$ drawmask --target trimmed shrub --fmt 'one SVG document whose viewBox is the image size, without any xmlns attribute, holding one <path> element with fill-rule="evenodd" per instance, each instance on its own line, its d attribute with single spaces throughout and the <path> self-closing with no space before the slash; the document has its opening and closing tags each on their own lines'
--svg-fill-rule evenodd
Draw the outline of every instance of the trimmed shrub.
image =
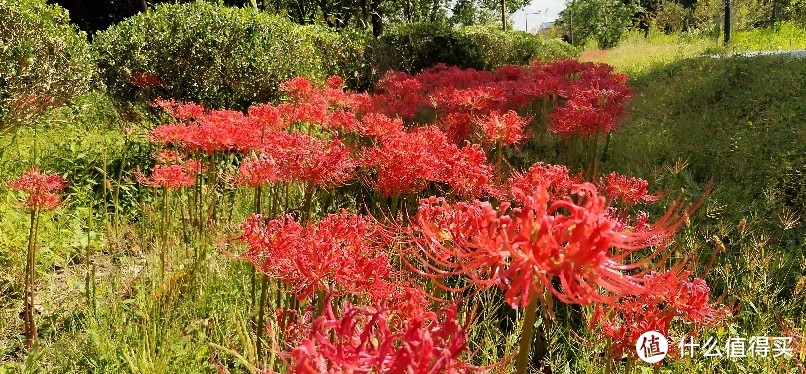
<svg viewBox="0 0 806 374">
<path fill-rule="evenodd" d="M 505 65 L 527 65 L 537 60 L 550 61 L 561 59 L 576 58 L 580 52 L 572 46 L 558 39 L 549 39 L 522 31 L 515 31 L 505 32 L 499 29 L 486 26 L 472 26 L 459 30 L 465 35 L 476 45 L 482 58 L 485 69 L 496 69 Z"/>
<path fill-rule="evenodd" d="M 60 7 L 46 4 L 44 0 L 0 0 L 0 65 L 0 133 L 13 131 L 17 127 L 28 123 L 36 117 L 52 108 L 57 107 L 89 90 L 94 70 L 94 65 L 85 34 L 70 25 L 67 12 Z"/>
<path fill-rule="evenodd" d="M 574 58 L 580 53 L 576 48 L 558 39 L 550 39 L 520 31 L 507 32 L 488 26 L 475 26 L 456 28 L 441 23 L 415 23 L 397 25 L 389 30 L 372 44 L 372 60 L 375 77 L 381 75 L 388 70 L 398 70 L 415 73 L 440 63 L 464 68 L 495 69 L 508 64 L 519 65 L 527 65 L 536 60 L 552 60 Z"/>
<path fill-rule="evenodd" d="M 415 73 L 441 63 L 456 67 L 481 69 L 485 67 L 478 47 L 472 40 L 449 25 L 441 23 L 411 23 L 391 26 L 377 39 L 372 44 L 372 57 L 373 71 L 377 77 L 389 70 L 396 70 Z"/>
<path fill-rule="evenodd" d="M 233 8 L 200 2 L 177 5 L 161 5 L 150 11 L 136 15 L 94 36 L 93 46 L 98 55 L 101 74 L 112 97 L 119 102 L 133 101 L 150 102 L 157 96 L 186 101 L 194 101 L 213 108 L 222 107 L 243 109 L 252 103 L 273 101 L 278 96 L 278 84 L 297 75 L 322 81 L 327 75 L 343 73 L 338 70 L 348 66 L 337 62 L 341 59 L 356 59 L 351 54 L 363 54 L 362 49 L 349 44 L 336 49 L 344 40 L 326 29 L 312 26 L 299 26 L 279 17 L 245 8 Z"/>
<path fill-rule="evenodd" d="M 352 29 L 343 29 L 337 33 L 321 28 L 313 34 L 314 44 L 322 55 L 320 62 L 325 72 L 341 76 L 344 80 L 347 87 L 351 89 L 364 91 L 372 87 L 371 72 L 372 67 L 369 61 L 369 44 L 372 39 L 372 34 L 368 30 Z"/>
</svg>

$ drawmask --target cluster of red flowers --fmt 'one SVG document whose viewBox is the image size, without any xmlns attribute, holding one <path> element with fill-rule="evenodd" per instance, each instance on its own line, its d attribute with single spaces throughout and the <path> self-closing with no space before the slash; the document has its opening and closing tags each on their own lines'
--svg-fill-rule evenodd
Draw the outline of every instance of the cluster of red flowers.
<svg viewBox="0 0 806 374">
<path fill-rule="evenodd" d="M 534 164 L 524 173 L 516 173 L 509 179 L 510 193 L 516 201 L 523 201 L 541 186 L 546 186 L 552 200 L 556 200 L 561 199 L 570 193 L 572 185 L 583 182 L 581 175 L 571 175 L 570 170 L 566 167 L 562 165 L 553 165 L 540 162 Z"/>
<path fill-rule="evenodd" d="M 666 327 L 668 310 L 708 326 L 717 322 L 722 311 L 709 307 L 707 286 L 700 280 L 687 281 L 688 274 L 676 274 L 678 278 L 660 280 L 660 273 L 645 274 L 652 260 L 666 252 L 668 242 L 688 216 L 677 203 L 651 224 L 647 214 L 631 208 L 659 200 L 659 195 L 649 194 L 647 181 L 613 173 L 590 184 L 566 167 L 538 162 L 525 171 L 504 175 L 506 168 L 493 166 L 487 157 L 494 146 L 502 162 L 502 148 L 522 144 L 531 132 L 532 118 L 549 118 L 548 129 L 565 137 L 572 135 L 588 136 L 615 130 L 630 94 L 624 77 L 605 65 L 563 61 L 523 67 L 506 66 L 492 73 L 439 66 L 416 75 L 393 72 L 384 76 L 373 95 L 345 92 L 341 78 L 331 77 L 324 86 L 299 77 L 282 84 L 284 103 L 253 106 L 246 111 L 208 110 L 197 105 L 163 101 L 156 103 L 180 123 L 165 124 L 151 131 L 151 139 L 165 146 L 150 177 L 137 176 L 144 185 L 177 188 L 193 185 L 204 170 L 199 162 L 182 155 L 201 156 L 228 153 L 235 162 L 238 185 L 253 187 L 278 183 L 305 185 L 304 223 L 284 213 L 272 220 L 256 214 L 243 223 L 242 243 L 248 248 L 236 258 L 248 261 L 261 273 L 290 285 L 298 300 L 321 305 L 323 294 L 370 302 L 367 307 L 345 303 L 337 316 L 328 300 L 324 313 L 298 315 L 294 307 L 280 314 L 288 344 L 295 346 L 286 357 L 293 372 L 463 372 L 470 368 L 463 359 L 467 343 L 454 306 L 437 313 L 428 310 L 425 292 L 409 274 L 394 270 L 392 256 L 397 256 L 413 273 L 425 276 L 444 289 L 458 294 L 463 288 L 446 284 L 444 277 L 464 276 L 479 289 L 501 288 L 506 302 L 516 309 L 528 305 L 547 289 L 563 303 L 615 305 L 611 315 L 626 319 L 629 312 L 658 315 L 649 322 Z M 392 232 L 367 217 L 340 212 L 309 223 L 311 187 L 328 188 L 347 184 L 354 180 L 372 188 L 384 197 L 408 197 L 434 189 L 448 197 L 431 196 L 420 201 L 418 213 L 407 225 L 396 224 Z M 641 329 L 625 323 L 601 327 L 608 334 L 622 333 L 625 337 Z M 494 196 L 500 203 L 477 200 Z"/>
<path fill-rule="evenodd" d="M 648 192 L 648 183 L 645 179 L 624 176 L 613 172 L 603 178 L 600 184 L 601 187 L 609 198 L 627 205 L 632 205 L 640 203 L 652 203 L 660 200 L 660 195 L 653 195 Z"/>
<path fill-rule="evenodd" d="M 512 110 L 527 112 L 537 110 L 535 103 L 552 103 L 557 107 L 551 115 L 552 120 L 548 127 L 553 131 L 563 135 L 575 134 L 588 135 L 596 132 L 605 133 L 612 131 L 617 127 L 618 120 L 624 113 L 624 106 L 631 94 L 626 85 L 626 75 L 614 73 L 611 66 L 569 60 L 554 62 L 540 62 L 528 67 L 506 66 L 494 72 L 488 72 L 442 66 L 438 66 L 413 76 L 398 72 L 390 72 L 380 81 L 377 89 L 378 93 L 372 97 L 373 109 L 390 116 L 399 116 L 409 121 L 424 122 L 436 120 L 444 125 L 447 133 L 456 136 L 453 140 L 457 143 L 467 139 L 471 118 L 460 114 L 483 117 Z M 511 117 L 507 128 L 509 144 L 519 140 L 517 128 L 523 126 Z M 490 140 L 501 137 L 501 131 L 490 131 L 489 121 L 482 121 L 484 132 Z"/>
<path fill-rule="evenodd" d="M 307 334 L 291 352 L 290 372 L 302 374 L 335 373 L 464 373 L 474 368 L 461 358 L 467 349 L 467 341 L 464 327 L 458 320 L 456 306 L 443 308 L 439 313 L 425 310 L 415 314 L 408 314 L 402 319 L 393 319 L 388 315 L 392 312 L 384 302 L 374 306 L 354 306 L 348 302 L 344 304 L 339 315 L 335 314 L 329 298 L 324 313 L 315 319 Z"/>
<path fill-rule="evenodd" d="M 393 280 L 392 268 L 382 245 L 383 236 L 378 225 L 360 215 L 350 215 L 343 211 L 339 214 L 331 215 L 316 223 L 302 225 L 289 216 L 266 221 L 261 215 L 254 215 L 243 224 L 243 239 L 248 245 L 248 249 L 239 257 L 252 263 L 255 268 L 273 278 L 280 279 L 292 286 L 299 300 L 307 299 L 314 291 L 371 296 L 385 290 Z"/>
<path fill-rule="evenodd" d="M 642 294 L 628 295 L 618 302 L 607 306 L 597 306 L 596 312 L 591 320 L 591 327 L 598 325 L 604 335 L 611 339 L 611 351 L 617 357 L 621 357 L 626 353 L 633 355 L 635 343 L 642 334 L 648 331 L 656 331 L 667 336 L 672 322 L 676 317 L 691 325 L 696 330 L 704 326 L 716 327 L 729 316 L 730 311 L 726 306 L 717 305 L 710 300 L 710 288 L 702 278 L 692 278 L 689 271 L 670 270 L 666 272 L 650 272 L 641 278 L 645 290 Z"/>
<path fill-rule="evenodd" d="M 563 87 L 560 94 L 565 100 L 565 105 L 558 108 L 551 114 L 551 120 L 549 127 L 553 132 L 568 136 L 572 134 L 589 135 L 596 133 L 609 133 L 617 128 L 619 118 L 624 115 L 624 106 L 631 95 L 626 85 L 626 77 L 622 74 L 613 74 L 611 66 L 599 65 L 594 69 L 587 69 L 579 72 L 579 77 L 570 84 Z"/>
<path fill-rule="evenodd" d="M 502 145 L 513 145 L 522 141 L 525 137 L 524 128 L 529 121 L 521 117 L 514 111 L 511 110 L 503 114 L 497 112 L 493 112 L 479 121 L 479 125 L 483 133 L 483 137 L 487 142 Z"/>
<path fill-rule="evenodd" d="M 449 204 L 443 199 L 434 198 L 422 201 L 416 222 L 414 242 L 420 250 L 412 253 L 426 268 L 429 276 L 438 277 L 461 274 L 470 277 L 476 285 L 487 288 L 495 284 L 505 290 L 505 300 L 514 307 L 526 305 L 537 289 L 549 288 L 562 302 L 586 304 L 597 302 L 610 302 L 622 295 L 639 294 L 643 292 L 642 281 L 631 275 L 630 271 L 639 268 L 658 254 L 686 217 L 672 208 L 660 220 L 639 230 L 628 228 L 612 216 L 606 198 L 600 195 L 596 187 L 589 183 L 571 185 L 570 195 L 559 199 L 552 199 L 547 182 L 525 197 L 521 206 L 513 209 L 510 202 L 501 203 L 497 210 L 488 202 L 477 201 Z M 630 254 L 652 247 L 652 254 L 634 263 L 627 263 Z M 554 277 L 559 281 L 559 287 L 555 286 Z M 410 266 L 418 272 L 419 266 Z"/>
<path fill-rule="evenodd" d="M 239 168 L 241 175 L 237 178 L 250 187 L 265 183 L 303 181 L 323 187 L 342 184 L 357 175 L 385 196 L 420 192 L 431 183 L 446 184 L 457 195 L 477 197 L 495 195 L 494 174 L 482 145 L 500 147 L 519 144 L 527 137 L 527 126 L 531 120 L 515 112 L 533 112 L 542 106 L 536 104 L 552 102 L 552 107 L 564 108 L 565 103 L 602 101 L 602 96 L 616 91 L 618 99 L 609 99 L 592 109 L 598 112 L 607 111 L 613 120 L 623 114 L 623 103 L 629 95 L 623 75 L 614 74 L 608 66 L 570 61 L 562 61 L 523 67 L 509 66 L 494 72 L 488 72 L 439 66 L 416 75 L 393 72 L 384 77 L 373 94 L 346 93 L 340 77 L 331 77 L 323 87 L 303 78 L 296 78 L 282 84 L 281 89 L 286 95 L 286 102 L 278 105 L 264 104 L 251 107 L 246 113 L 229 110 L 207 110 L 197 104 L 160 100 L 155 103 L 180 122 L 158 126 L 150 134 L 152 141 L 180 149 L 187 154 L 230 152 L 249 156 Z M 144 181 L 167 186 L 187 185 L 178 167 L 170 167 L 159 172 L 166 176 L 173 175 L 177 180 L 173 182 Z M 405 129 L 404 121 L 433 124 Z M 580 129 L 580 134 L 603 130 L 600 123 L 598 130 Z M 358 175 L 354 169 L 366 170 L 366 176 Z M 478 140 L 479 145 L 465 143 L 472 139 Z"/>
<path fill-rule="evenodd" d="M 363 165 L 376 173 L 375 188 L 385 196 L 419 192 L 426 188 L 429 182 L 438 182 L 447 184 L 460 195 L 480 196 L 491 191 L 490 184 L 493 179 L 493 168 L 487 163 L 486 154 L 478 145 L 468 144 L 460 148 L 448 142 L 444 133 L 434 126 L 424 126 L 407 131 L 387 135 L 380 138 L 380 145 L 367 149 L 363 155 Z"/>
<path fill-rule="evenodd" d="M 26 198 L 23 204 L 29 211 L 45 211 L 54 209 L 62 202 L 57 193 L 67 187 L 65 180 L 61 176 L 54 174 L 42 173 L 38 168 L 34 167 L 25 172 L 17 179 L 11 182 L 8 186 L 14 190 L 26 192 Z"/>
<path fill-rule="evenodd" d="M 166 165 L 158 165 L 153 168 L 152 175 L 148 177 L 138 171 L 134 175 L 140 184 L 151 187 L 159 187 L 167 189 L 175 189 L 179 188 L 190 187 L 195 184 L 194 167 L 196 163 L 182 165 L 178 164 Z"/>
</svg>

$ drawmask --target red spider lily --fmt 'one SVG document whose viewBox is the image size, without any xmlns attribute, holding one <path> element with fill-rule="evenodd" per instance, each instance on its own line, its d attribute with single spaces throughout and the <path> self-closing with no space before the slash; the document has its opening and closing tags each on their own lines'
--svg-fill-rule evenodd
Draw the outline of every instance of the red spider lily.
<svg viewBox="0 0 806 374">
<path fill-rule="evenodd" d="M 283 129 L 286 126 L 281 117 L 281 112 L 279 108 L 270 104 L 261 104 L 248 107 L 247 124 L 246 129 L 258 130 L 259 128 L 261 137 L 265 137 L 267 131 L 275 131 Z"/>
<path fill-rule="evenodd" d="M 572 134 L 591 135 L 596 132 L 600 132 L 601 128 L 612 126 L 613 118 L 607 114 L 599 111 L 596 107 L 591 105 L 588 101 L 571 99 L 566 102 L 565 106 L 558 108 L 551 115 L 551 121 L 549 125 L 550 130 L 561 135 L 566 138 Z"/>
<path fill-rule="evenodd" d="M 380 138 L 381 144 L 365 151 L 362 157 L 364 165 L 376 171 L 377 175 L 374 187 L 384 196 L 408 193 L 419 193 L 431 182 L 445 183 L 452 188 L 455 193 L 461 196 L 479 196 L 492 194 L 495 189 L 489 185 L 493 179 L 493 168 L 486 161 L 486 155 L 479 145 L 467 143 L 462 149 L 448 142 L 446 135 L 434 126 L 423 126 L 404 132 L 394 133 Z"/>
<path fill-rule="evenodd" d="M 377 113 L 367 113 L 361 120 L 359 127 L 359 131 L 362 135 L 369 136 L 381 137 L 393 134 L 397 134 L 403 132 L 403 121 L 400 119 L 394 119 L 390 118 L 385 115 Z"/>
<path fill-rule="evenodd" d="M 293 103 L 280 104 L 278 107 L 280 110 L 284 122 L 289 124 L 298 123 L 313 123 L 318 124 L 325 123 L 328 119 L 328 108 L 325 102 L 291 102 Z"/>
<path fill-rule="evenodd" d="M 344 86 L 344 82 L 342 78 L 338 76 L 332 76 L 327 78 L 326 83 L 327 87 L 333 89 L 337 89 L 341 90 Z"/>
<path fill-rule="evenodd" d="M 446 148 L 444 159 L 445 159 L 448 167 L 448 175 L 446 183 L 451 186 L 458 195 L 462 196 L 477 197 L 496 194 L 495 188 L 491 184 L 494 177 L 493 167 L 487 163 L 486 155 L 479 144 L 472 144 L 468 143 L 466 146 L 459 149 L 451 145 Z"/>
<path fill-rule="evenodd" d="M 152 141 L 181 147 L 190 153 L 201 151 L 209 154 L 218 151 L 226 151 L 240 149 L 253 149 L 258 146 L 261 133 L 258 129 L 246 130 L 247 119 L 242 113 L 228 110 L 215 110 L 194 116 L 191 122 L 184 124 L 169 124 L 161 125 L 151 131 L 150 136 Z"/>
<path fill-rule="evenodd" d="M 573 185 L 581 182 L 581 175 L 571 175 L 569 170 L 566 166 L 558 165 L 546 164 L 542 162 L 537 162 L 531 166 L 526 173 L 520 172 L 514 174 L 509 181 L 510 192 L 516 201 L 524 201 L 526 197 L 532 195 L 536 188 L 540 188 L 540 186 L 547 185 L 551 200 L 557 200 L 561 199 L 569 194 Z"/>
<path fill-rule="evenodd" d="M 361 126 L 360 122 L 356 116 L 352 111 L 339 109 L 332 111 L 328 114 L 328 117 L 323 126 L 329 129 L 336 130 L 340 130 L 344 132 L 353 132 L 358 130 Z"/>
<path fill-rule="evenodd" d="M 585 304 L 596 302 L 611 302 L 620 295 L 639 294 L 643 292 L 642 282 L 630 273 L 646 264 L 662 250 L 663 246 L 685 220 L 686 216 L 678 217 L 679 212 L 673 207 L 646 231 L 619 231 L 620 225 L 610 217 L 605 199 L 591 183 L 573 185 L 571 193 L 577 196 L 576 202 L 570 198 L 552 201 L 545 185 L 525 200 L 522 207 L 509 211 L 510 203 L 502 203 L 496 211 L 489 203 L 479 202 L 448 205 L 438 200 L 423 201 L 415 223 L 420 236 L 415 236 L 415 243 L 424 250 L 417 254 L 425 268 L 425 273 L 433 277 L 463 274 L 471 278 L 476 285 L 483 287 L 498 285 L 506 290 L 505 299 L 513 307 L 526 305 L 538 289 L 549 288 L 562 302 Z M 649 255 L 633 263 L 627 263 L 630 254 L 654 247 Z M 559 281 L 559 288 L 552 281 L 555 277 Z"/>
<path fill-rule="evenodd" d="M 281 150 L 276 157 L 283 169 L 294 179 L 309 182 L 322 187 L 337 185 L 343 183 L 352 177 L 352 172 L 356 165 L 348 150 L 337 138 L 329 143 L 300 134 L 293 134 L 296 138 L 294 147 Z"/>
<path fill-rule="evenodd" d="M 432 304 L 432 299 L 428 298 L 423 290 L 403 282 L 394 282 L 379 280 L 370 287 L 369 296 L 369 305 L 385 305 L 386 322 L 396 325 L 404 324 L 408 320 L 420 317 L 426 313 Z M 303 313 L 293 309 L 277 309 L 276 314 L 279 329 L 284 333 L 284 341 L 291 346 L 299 346 L 313 327 L 313 322 L 315 317 L 314 304 L 309 304 Z"/>
<path fill-rule="evenodd" d="M 26 199 L 24 205 L 29 211 L 46 211 L 54 209 L 62 202 L 56 192 L 63 190 L 67 187 L 65 180 L 60 176 L 56 174 L 41 173 L 38 168 L 34 167 L 24 173 L 17 179 L 13 181 L 9 184 L 9 188 L 27 193 Z"/>
<path fill-rule="evenodd" d="M 188 187 L 195 185 L 195 176 L 198 165 L 194 163 L 189 166 L 176 164 L 172 165 L 156 165 L 152 171 L 151 177 L 147 177 L 139 171 L 135 172 L 135 176 L 139 183 L 151 187 L 159 187 L 167 189 L 172 189 Z"/>
<path fill-rule="evenodd" d="M 445 134 L 435 127 L 427 126 L 413 129 L 407 132 L 392 134 L 381 138 L 381 146 L 366 150 L 362 157 L 364 166 L 377 170 L 377 177 L 373 187 L 385 196 L 408 193 L 417 193 L 424 189 L 429 181 L 443 181 L 447 170 L 447 165 L 443 157 L 444 146 L 448 143 Z"/>
<path fill-rule="evenodd" d="M 652 203 L 660 200 L 660 195 L 652 195 L 647 190 L 648 186 L 648 182 L 642 178 L 629 177 L 612 172 L 601 180 L 600 186 L 605 192 L 608 197 L 617 201 L 630 205 L 641 203 Z"/>
<path fill-rule="evenodd" d="M 352 177 L 356 163 L 350 154 L 350 150 L 337 139 L 328 142 L 298 132 L 290 133 L 279 131 L 271 131 L 266 133 L 270 143 L 258 155 L 254 154 L 244 159 L 239 167 L 239 174 L 238 178 L 241 184 L 252 186 L 280 181 L 301 181 L 308 182 L 321 187 L 330 187 L 344 183 Z"/>
<path fill-rule="evenodd" d="M 467 348 L 464 328 L 457 319 L 455 306 L 443 309 L 440 313 L 428 312 L 409 318 L 394 324 L 390 323 L 385 304 L 374 306 L 355 306 L 346 302 L 339 315 L 335 315 L 329 298 L 324 313 L 315 320 L 309 336 L 291 351 L 293 373 L 411 373 L 415 374 L 436 373 L 464 373 L 480 369 L 471 366 L 461 359 Z"/>
<path fill-rule="evenodd" d="M 724 322 L 730 313 L 729 309 L 723 306 L 714 305 L 710 299 L 710 288 L 702 278 L 691 278 L 691 272 L 671 270 L 666 272 L 652 272 L 645 276 L 645 285 L 648 290 L 646 294 L 638 297 L 644 298 L 653 297 L 664 302 L 667 308 L 673 309 L 682 319 L 696 327 L 704 326 L 715 327 Z"/>
<path fill-rule="evenodd" d="M 470 139 L 471 131 L 473 123 L 472 119 L 469 113 L 459 112 L 447 113 L 441 120 L 439 124 L 440 129 L 444 131 L 453 144 L 461 144 Z"/>
<path fill-rule="evenodd" d="M 591 330 L 598 324 L 604 336 L 610 338 L 610 353 L 614 357 L 621 358 L 625 353 L 635 357 L 635 343 L 644 332 L 651 331 L 656 331 L 668 337 L 669 328 L 674 317 L 674 312 L 670 309 L 662 309 L 660 304 L 656 303 L 647 304 L 640 302 L 633 301 L 614 304 L 605 317 L 602 307 L 598 306 L 590 325 Z"/>
<path fill-rule="evenodd" d="M 288 94 L 292 100 L 305 100 L 311 98 L 315 93 L 314 85 L 312 81 L 303 77 L 296 77 L 282 83 L 281 82 L 280 89 Z"/>
<path fill-rule="evenodd" d="M 281 84 L 281 90 L 287 93 L 291 104 L 280 105 L 289 122 L 305 122 L 326 124 L 329 110 L 351 109 L 361 113 L 368 108 L 367 96 L 360 94 L 349 94 L 343 91 L 344 84 L 343 79 L 337 76 L 332 76 L 327 79 L 325 87 L 320 87 L 305 77 L 297 77 Z"/>
<path fill-rule="evenodd" d="M 649 220 L 649 213 L 642 211 L 638 211 L 632 220 L 625 210 L 614 207 L 610 207 L 608 210 L 608 215 L 616 224 L 617 230 L 622 231 L 642 231 L 650 229 Z"/>
<path fill-rule="evenodd" d="M 415 75 L 409 75 L 398 72 L 389 72 L 379 81 L 373 98 L 375 110 L 390 116 L 400 116 L 406 120 L 418 122 L 436 120 L 446 123 L 445 130 L 457 144 L 466 139 L 460 135 L 462 131 L 450 131 L 451 128 L 462 129 L 460 125 L 466 123 L 455 118 L 447 119 L 452 114 L 464 113 L 476 117 L 483 117 L 492 112 L 505 112 L 510 110 L 538 111 L 534 103 L 539 102 L 546 104 L 560 97 L 566 98 L 558 106 L 559 113 L 554 115 L 554 131 L 562 133 L 600 131 L 605 132 L 614 130 L 618 117 L 623 116 L 623 106 L 629 96 L 625 76 L 613 73 L 612 68 L 602 65 L 572 61 L 560 61 L 549 63 L 538 63 L 529 67 L 506 66 L 493 73 L 452 67 L 438 66 Z"/>
<path fill-rule="evenodd" d="M 157 105 L 163 108 L 169 115 L 184 122 L 160 125 L 150 132 L 151 141 L 179 147 L 190 153 L 201 151 L 208 153 L 220 151 L 243 151 L 258 150 L 271 142 L 271 135 L 287 126 L 282 117 L 280 108 L 267 104 L 250 107 L 247 115 L 237 111 L 227 110 L 207 110 L 196 104 L 187 104 L 158 100 Z"/>
<path fill-rule="evenodd" d="M 673 321 L 679 319 L 692 325 L 695 330 L 703 326 L 716 327 L 722 324 L 730 314 L 729 309 L 709 301 L 710 289 L 704 280 L 699 278 L 689 279 L 692 274 L 688 271 L 671 270 L 666 272 L 652 272 L 641 278 L 646 291 L 641 294 L 628 296 L 609 306 L 598 306 L 590 322 L 591 328 L 598 325 L 604 335 L 611 339 L 611 351 L 617 357 L 621 357 L 626 353 L 635 356 L 634 345 L 640 335 L 648 331 L 656 331 L 668 336 L 669 327 Z"/>
<path fill-rule="evenodd" d="M 202 116 L 205 111 L 204 107 L 198 104 L 192 103 L 179 103 L 172 99 L 166 100 L 159 98 L 154 101 L 154 106 L 161 108 L 170 116 L 179 120 L 190 120 Z"/>
<path fill-rule="evenodd" d="M 479 127 L 481 128 L 484 139 L 488 142 L 503 145 L 513 145 L 522 141 L 525 137 L 524 132 L 524 128 L 529 121 L 521 117 L 515 112 L 511 110 L 503 114 L 496 112 L 492 112 L 487 116 L 478 121 Z"/>
<path fill-rule="evenodd" d="M 271 155 L 262 154 L 258 156 L 253 155 L 243 160 L 239 166 L 238 170 L 237 179 L 239 184 L 245 185 L 250 187 L 254 187 L 265 184 L 270 184 L 275 182 L 284 180 L 286 174 L 281 169 L 278 164 Z"/>
<path fill-rule="evenodd" d="M 262 216 L 254 215 L 243 224 L 244 232 L 243 239 L 248 245 L 248 249 L 239 257 L 252 263 L 255 268 L 270 277 L 280 279 L 292 285 L 299 299 L 303 300 L 317 290 L 350 294 L 364 294 L 372 292 L 378 282 L 390 279 L 392 272 L 387 256 L 380 245 L 378 228 L 363 216 L 349 215 L 343 210 L 341 214 L 328 216 L 320 222 L 302 226 L 290 217 L 279 218 L 264 223 Z"/>
<path fill-rule="evenodd" d="M 562 94 L 566 99 L 566 105 L 557 109 L 551 116 L 552 121 L 548 127 L 555 132 L 567 136 L 571 134 L 590 135 L 597 133 L 610 133 L 618 127 L 618 119 L 624 115 L 624 106 L 631 94 L 626 85 L 626 76 L 619 74 L 612 74 L 612 69 L 603 64 L 581 74 L 580 78 L 570 84 L 563 90 Z"/>
</svg>

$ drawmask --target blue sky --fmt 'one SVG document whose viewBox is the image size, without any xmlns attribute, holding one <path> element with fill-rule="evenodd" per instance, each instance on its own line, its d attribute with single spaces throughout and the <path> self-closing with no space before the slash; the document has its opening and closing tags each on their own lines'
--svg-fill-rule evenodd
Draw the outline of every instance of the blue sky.
<svg viewBox="0 0 806 374">
<path fill-rule="evenodd" d="M 554 21 L 558 16 L 559 12 L 565 8 L 565 0 L 532 0 L 531 4 L 524 8 L 519 10 L 512 15 L 515 30 L 525 30 L 527 13 L 541 13 L 539 14 L 529 14 L 528 17 L 529 30 L 536 30 L 537 26 L 544 22 Z"/>
</svg>

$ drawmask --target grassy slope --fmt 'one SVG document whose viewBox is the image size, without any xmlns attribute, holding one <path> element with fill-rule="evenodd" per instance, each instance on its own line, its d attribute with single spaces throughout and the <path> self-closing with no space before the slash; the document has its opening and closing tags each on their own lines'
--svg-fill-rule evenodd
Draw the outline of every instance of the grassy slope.
<svg viewBox="0 0 806 374">
<path fill-rule="evenodd" d="M 738 200 L 757 199 L 765 190 L 778 188 L 783 178 L 798 178 L 797 171 L 801 173 L 806 152 L 806 60 L 787 58 L 764 57 L 760 58 L 701 58 L 678 61 L 639 76 L 631 83 L 636 93 L 630 104 L 631 112 L 624 121 L 623 130 L 614 135 L 610 158 L 626 172 L 646 175 L 649 167 L 683 159 L 688 161 L 691 172 L 699 181 L 714 176 L 718 186 L 735 189 Z M 799 196 L 781 196 L 794 202 Z"/>
<path fill-rule="evenodd" d="M 784 57 L 722 58 L 700 57 L 675 61 L 634 75 L 631 84 L 635 93 L 622 129 L 613 135 L 608 158 L 603 168 L 643 177 L 672 194 L 681 191 L 697 194 L 711 177 L 714 181 L 714 187 L 681 244 L 684 248 L 697 249 L 710 256 L 712 248 L 720 249 L 715 266 L 706 277 L 717 293 L 724 293 L 742 306 L 735 321 L 728 329 L 735 336 L 781 333 L 781 320 L 803 327 L 806 322 L 806 258 L 803 250 L 806 245 L 806 86 L 806 61 Z M 677 366 L 675 370 L 708 372 L 719 369 L 742 372 L 769 371 L 764 361 L 723 360 L 710 363 L 716 366 Z M 794 366 L 792 362 L 781 362 L 781 367 Z"/>
<path fill-rule="evenodd" d="M 774 28 L 758 29 L 736 32 L 732 35 L 730 45 L 724 46 L 721 39 L 701 34 L 677 34 L 667 35 L 660 33 L 652 33 L 648 39 L 641 34 L 635 33 L 631 34 L 615 48 L 604 51 L 591 49 L 582 53 L 580 58 L 588 61 L 608 63 L 618 69 L 634 75 L 644 73 L 682 59 L 704 55 L 732 54 L 750 51 L 766 51 L 799 50 L 806 49 L 806 30 L 786 23 Z"/>
</svg>

